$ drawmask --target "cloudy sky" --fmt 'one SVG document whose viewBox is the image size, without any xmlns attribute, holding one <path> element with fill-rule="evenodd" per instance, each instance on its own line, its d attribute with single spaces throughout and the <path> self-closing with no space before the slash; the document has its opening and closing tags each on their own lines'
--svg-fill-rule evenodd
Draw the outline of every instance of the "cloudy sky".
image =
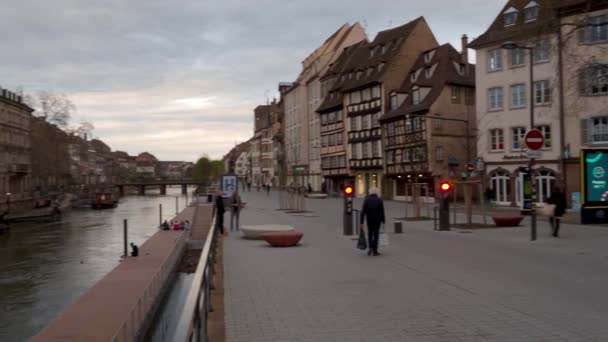
<svg viewBox="0 0 608 342">
<path fill-rule="evenodd" d="M 78 112 L 73 121 L 88 120 L 96 126 L 94 134 L 112 147 L 134 154 L 147 150 L 163 160 L 194 160 L 204 153 L 218 159 L 236 143 L 246 140 L 252 135 L 253 108 L 275 95 L 278 81 L 293 81 L 299 72 L 301 61 L 344 23 L 358 21 L 365 26 L 370 40 L 379 31 L 402 24 L 421 15 L 425 16 L 440 43 L 450 42 L 460 49 L 460 37 L 464 32 L 473 38 L 483 32 L 504 4 L 503 0 L 148 0 L 19 0 L 3 6 L 0 12 L 0 30 L 3 34 L 0 58 L 0 86 L 11 89 L 21 86 L 28 93 L 44 90 L 67 94 L 77 106 Z"/>
</svg>

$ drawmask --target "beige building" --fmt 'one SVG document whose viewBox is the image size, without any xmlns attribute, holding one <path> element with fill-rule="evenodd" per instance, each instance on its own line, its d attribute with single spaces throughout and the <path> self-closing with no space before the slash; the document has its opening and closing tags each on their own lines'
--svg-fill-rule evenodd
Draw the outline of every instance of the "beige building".
<svg viewBox="0 0 608 342">
<path fill-rule="evenodd" d="M 30 181 L 31 167 L 30 153 L 31 149 L 30 142 L 30 128 L 33 109 L 23 103 L 22 97 L 5 89 L 0 89 L 0 209 L 5 210 L 12 208 L 30 208 L 32 197 Z"/>
<path fill-rule="evenodd" d="M 524 184 L 525 168 L 529 162 L 523 137 L 530 128 L 530 102 L 534 101 L 535 125 L 546 137 L 541 157 L 535 163 L 538 199 L 540 203 L 550 196 L 552 187 L 562 176 L 560 130 L 559 62 L 556 7 L 557 1 L 549 0 L 509 0 L 486 32 L 473 41 L 469 46 L 477 51 L 476 85 L 478 138 L 477 145 L 478 154 L 485 167 L 485 184 L 491 191 L 493 202 L 500 205 L 522 206 L 524 195 Z M 531 61 L 530 50 L 522 49 L 507 50 L 502 47 L 505 42 L 513 42 L 519 46 L 532 47 L 534 52 Z M 530 62 L 533 68 L 534 77 L 532 86 L 529 80 Z M 530 98 L 530 86 L 535 94 Z"/>
<path fill-rule="evenodd" d="M 364 29 L 356 22 L 354 25 L 345 24 L 331 36 L 302 62 L 302 70 L 293 86 L 284 93 L 285 150 L 288 172 L 288 183 L 306 186 L 310 184 L 314 191 L 319 191 L 321 187 L 320 123 L 315 111 L 322 101 L 320 76 L 325 73 L 330 64 L 339 56 L 344 48 L 365 39 Z"/>
<path fill-rule="evenodd" d="M 608 148 L 608 3 L 599 1 L 569 1 L 570 6 L 565 6 L 560 9 L 561 25 L 563 46 L 564 98 L 566 169 L 564 176 L 569 192 L 580 191 L 580 167 L 579 158 L 581 149 Z M 605 24 L 601 26 L 585 26 L 589 24 L 601 24 Z"/>
</svg>

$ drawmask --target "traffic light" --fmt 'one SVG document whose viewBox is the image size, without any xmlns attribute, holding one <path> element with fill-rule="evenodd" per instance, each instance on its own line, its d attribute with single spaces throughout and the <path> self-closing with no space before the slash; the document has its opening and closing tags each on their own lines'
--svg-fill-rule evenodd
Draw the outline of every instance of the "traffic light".
<svg viewBox="0 0 608 342">
<path fill-rule="evenodd" d="M 440 186 L 440 190 L 442 193 L 446 193 L 446 194 L 452 191 L 452 184 L 448 181 L 441 181 Z"/>
<path fill-rule="evenodd" d="M 350 197 L 352 197 L 354 194 L 354 189 L 352 185 L 346 185 L 343 190 L 345 196 Z"/>
</svg>

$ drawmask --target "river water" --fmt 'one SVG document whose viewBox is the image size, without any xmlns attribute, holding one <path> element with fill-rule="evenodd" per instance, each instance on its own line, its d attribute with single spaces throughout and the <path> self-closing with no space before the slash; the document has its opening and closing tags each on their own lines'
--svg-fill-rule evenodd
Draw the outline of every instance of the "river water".
<svg viewBox="0 0 608 342">
<path fill-rule="evenodd" d="M 128 196 L 121 199 L 117 208 L 107 210 L 73 209 L 64 214 L 61 222 L 11 224 L 11 230 L 0 235 L 0 341 L 26 341 L 42 329 L 69 304 L 75 300 L 117 265 L 123 252 L 123 218 L 128 220 L 129 241 L 139 245 L 156 232 L 159 218 L 159 204 L 163 204 L 163 219 L 169 220 L 174 216 L 177 196 L 180 210 L 185 206 L 185 197 L 180 196 L 180 188 L 167 188 L 167 197 L 151 194 L 144 196 Z"/>
</svg>

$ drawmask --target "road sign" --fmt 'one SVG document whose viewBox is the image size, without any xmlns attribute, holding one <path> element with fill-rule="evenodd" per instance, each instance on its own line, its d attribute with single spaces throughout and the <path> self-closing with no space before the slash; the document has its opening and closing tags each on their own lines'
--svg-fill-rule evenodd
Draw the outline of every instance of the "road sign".
<svg viewBox="0 0 608 342">
<path fill-rule="evenodd" d="M 524 139 L 526 145 L 529 150 L 538 150 L 542 148 L 544 144 L 544 137 L 541 131 L 537 129 L 532 129 L 527 132 Z"/>
<path fill-rule="evenodd" d="M 538 150 L 527 150 L 526 153 L 527 158 L 532 159 L 540 159 L 542 156 L 542 152 Z"/>
<path fill-rule="evenodd" d="M 473 163 L 468 163 L 466 167 L 467 172 L 471 173 L 472 172 L 475 170 L 475 167 Z"/>
</svg>

